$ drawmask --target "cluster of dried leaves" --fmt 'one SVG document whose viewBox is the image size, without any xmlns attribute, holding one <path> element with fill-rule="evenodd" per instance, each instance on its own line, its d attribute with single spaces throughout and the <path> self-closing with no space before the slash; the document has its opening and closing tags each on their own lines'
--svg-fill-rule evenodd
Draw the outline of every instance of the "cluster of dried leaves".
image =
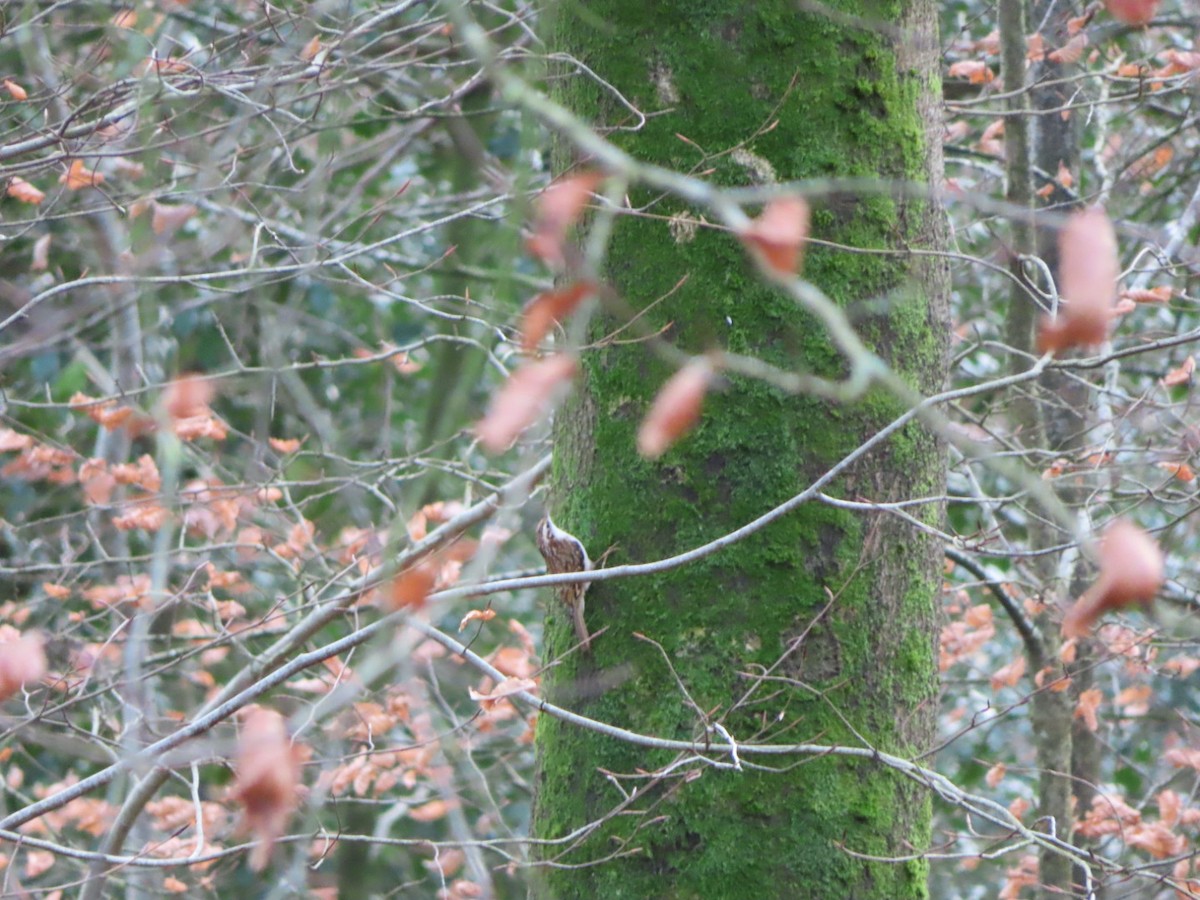
<svg viewBox="0 0 1200 900">
<path fill-rule="evenodd" d="M 491 454 L 506 451 L 526 429 L 546 417 L 568 391 L 580 368 L 572 354 L 556 353 L 521 364 L 496 395 L 486 416 L 476 425 L 476 435 Z M 660 390 L 638 430 L 637 449 L 646 459 L 657 459 L 694 428 L 700 418 L 703 402 L 721 365 L 719 352 L 690 358 Z M 582 217 L 591 195 L 603 182 L 603 174 L 591 171 L 560 179 L 544 191 L 536 204 L 534 227 L 526 245 L 532 254 L 551 268 L 571 274 L 577 253 L 569 243 L 570 233 Z M 737 236 L 772 277 L 793 278 L 799 274 L 809 230 L 809 206 L 803 198 L 789 194 L 771 201 Z M 545 338 L 578 310 L 585 301 L 609 290 L 585 278 L 576 278 L 562 287 L 540 293 L 525 306 L 521 327 L 521 347 L 526 354 L 534 354 Z"/>
</svg>

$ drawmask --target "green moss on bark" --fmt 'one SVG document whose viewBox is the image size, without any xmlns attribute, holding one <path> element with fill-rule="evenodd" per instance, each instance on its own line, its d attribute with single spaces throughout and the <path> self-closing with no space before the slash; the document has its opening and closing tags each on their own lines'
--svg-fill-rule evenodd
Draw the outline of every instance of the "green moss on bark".
<svg viewBox="0 0 1200 900">
<path fill-rule="evenodd" d="M 740 739 L 858 743 L 856 731 L 880 749 L 903 754 L 926 746 L 937 685 L 934 628 L 940 553 L 928 537 L 900 521 L 811 503 L 723 553 L 656 576 L 595 585 L 588 595 L 588 624 L 608 628 L 589 658 L 576 655 L 546 673 L 546 691 L 588 715 L 651 735 L 703 740 L 705 724 L 677 687 L 676 673 L 693 701 Z M 586 20 L 561 7 L 554 39 L 652 116 L 640 132 L 612 136 L 635 156 L 686 171 L 702 165 L 719 183 L 746 184 L 764 159 L 780 180 L 839 175 L 921 180 L 931 162 L 924 117 L 933 56 L 918 66 L 877 33 L 799 14 L 788 2 L 663 4 L 602 0 L 586 4 Z M 905 857 L 929 842 L 929 800 L 916 788 L 876 764 L 825 758 L 778 772 L 705 769 L 699 779 L 622 780 L 625 791 L 638 790 L 627 811 L 564 856 L 547 849 L 544 858 L 573 865 L 616 855 L 594 867 L 542 869 L 536 896 L 668 897 L 917 898 L 927 896 L 923 863 L 872 863 L 845 853 Z M 636 429 L 669 370 L 638 346 L 608 346 L 585 356 L 582 387 L 558 414 L 553 482 L 556 515 L 597 554 L 615 543 L 619 562 L 656 560 L 712 540 L 790 498 L 902 411 L 896 400 L 874 393 L 852 406 L 835 407 L 737 377 L 707 401 L 700 426 L 659 462 L 641 461 L 634 452 Z M 839 378 L 847 367 L 813 320 L 757 278 L 736 239 L 708 228 L 679 244 L 661 218 L 681 210 L 662 200 L 647 218 L 624 218 L 613 233 L 607 276 L 635 309 L 688 282 L 646 316 L 688 353 L 720 345 L 786 367 Z M 923 391 L 939 386 L 944 368 L 942 272 L 899 254 L 852 254 L 814 247 L 804 273 L 849 312 L 866 340 Z M 618 807 L 623 797 L 603 773 L 651 772 L 675 759 L 542 718 L 538 729 L 539 767 L 535 830 L 542 839 L 560 837 Z M 930 245 L 937 231 L 920 206 L 882 195 L 835 195 L 817 205 L 813 226 L 819 239 L 879 250 Z M 913 424 L 829 487 L 833 495 L 887 501 L 942 492 L 941 448 L 927 432 Z M 560 99 L 597 125 L 623 124 L 629 112 L 589 78 L 562 79 Z M 839 2 L 836 8 L 867 21 L 918 22 L 916 5 Z M 552 613 L 547 655 L 570 645 L 570 623 Z M 740 705 L 756 671 L 775 678 Z M 634 206 L 654 203 L 654 194 L 633 191 Z M 912 512 L 937 523 L 936 504 Z M 596 338 L 614 323 L 597 321 Z"/>
</svg>

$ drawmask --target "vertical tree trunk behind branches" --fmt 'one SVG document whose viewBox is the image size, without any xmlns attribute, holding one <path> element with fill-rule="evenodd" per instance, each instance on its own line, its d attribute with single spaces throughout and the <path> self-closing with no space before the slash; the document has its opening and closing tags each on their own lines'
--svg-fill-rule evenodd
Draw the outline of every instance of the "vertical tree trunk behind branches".
<svg viewBox="0 0 1200 900">
<path fill-rule="evenodd" d="M 597 719 L 661 737 L 728 742 L 705 722 L 718 722 L 735 741 L 862 743 L 902 755 L 922 751 L 932 742 L 936 699 L 936 612 L 941 580 L 941 545 L 900 518 L 810 504 L 719 555 L 653 577 L 600 583 L 588 595 L 588 626 L 606 629 L 590 658 L 577 653 L 545 674 L 549 696 Z M 836 19 L 783 2 L 644 3 L 599 0 L 560 8 L 549 34 L 553 50 L 570 52 L 650 118 L 640 131 L 606 133 L 636 157 L 732 184 L 840 176 L 941 182 L 934 6 L 926 0 L 839 3 Z M 876 764 L 838 759 L 758 759 L 740 771 L 687 763 L 661 778 L 651 775 L 676 759 L 543 717 L 534 827 L 538 838 L 558 839 L 624 805 L 622 812 L 583 842 L 547 846 L 536 897 L 915 898 L 927 896 L 925 863 L 915 857 L 930 841 L 930 801 L 925 792 Z M 728 533 L 797 493 L 903 411 L 899 403 L 878 393 L 841 407 L 786 395 L 759 382 L 736 377 L 707 402 L 701 427 L 658 463 L 643 462 L 634 453 L 636 427 L 670 370 L 642 344 L 617 342 L 584 353 L 582 383 L 556 421 L 552 508 L 559 522 L 584 540 L 594 557 L 614 544 L 616 563 L 662 559 Z M 632 190 L 634 210 L 617 223 L 606 274 L 632 309 L 652 307 L 643 320 L 687 353 L 722 347 L 790 369 L 841 378 L 848 369 L 815 321 L 760 281 L 735 238 L 668 218 L 697 214 L 679 202 Z M 942 264 L 900 251 L 940 246 L 941 228 L 937 205 L 848 190 L 813 199 L 815 238 L 890 253 L 811 248 L 804 273 L 845 308 L 870 345 L 923 392 L 938 390 L 945 374 L 946 296 Z M 944 458 L 939 444 L 924 428 L 911 424 L 855 465 L 827 489 L 834 496 L 885 502 L 944 494 Z M 558 97 L 599 128 L 635 122 L 614 92 L 571 66 Z M 548 628 L 548 657 L 573 641 L 568 618 L 554 609 Z M 940 521 L 939 503 L 907 508 L 926 523 Z M 619 324 L 608 317 L 595 323 L 594 340 Z M 568 148 L 559 148 L 559 169 L 572 164 Z"/>
<path fill-rule="evenodd" d="M 1072 37 L 1067 26 L 1074 10 L 1047 0 L 1005 0 L 1000 9 L 1024 22 L 1010 21 L 1005 39 L 1005 85 L 1012 93 L 1009 108 L 1026 116 L 1009 118 L 1006 139 L 1010 202 L 1032 209 L 1035 188 L 1042 189 L 1063 168 L 1081 182 L 1079 109 L 1063 115 L 1079 99 L 1071 77 L 1075 66 L 1042 58 L 1025 74 L 1026 21 L 1039 24 L 1047 47 L 1061 47 Z M 1073 715 L 1080 693 L 1094 686 L 1095 653 L 1085 640 L 1077 650 L 1070 691 L 1037 690 L 1030 705 L 1039 772 L 1038 818 L 1054 822 L 1057 836 L 1070 841 L 1074 817 L 1090 808 L 1101 747 L 1084 722 Z M 1048 372 L 1014 408 L 1014 428 L 1031 454 L 1032 463 L 1077 454 L 1094 439 L 1088 437 L 1090 390 L 1082 375 Z M 1069 577 L 1060 583 L 1057 556 L 1047 554 L 1031 565 L 1048 608 L 1037 623 L 1045 640 L 1029 670 L 1050 679 L 1059 676 L 1059 606 L 1081 592 L 1086 581 L 1086 560 L 1080 555 Z M 1039 312 L 1031 293 L 1021 284 L 1014 289 L 1009 310 L 1009 340 L 1014 348 L 1013 367 L 1022 370 L 1036 351 L 1033 328 Z M 1040 896 L 1046 899 L 1082 895 L 1078 873 L 1065 855 L 1043 848 L 1039 861 Z M 1031 231 L 1026 223 L 1017 223 L 1013 240 L 1019 253 L 1038 255 L 1057 284 L 1059 274 L 1058 231 L 1042 217 Z M 1030 516 L 1029 544 L 1036 552 L 1060 545 L 1071 538 L 1036 515 Z M 1063 216 L 1080 205 L 1076 195 L 1054 181 L 1050 194 L 1041 194 L 1040 206 Z M 1098 502 L 1097 486 L 1080 483 L 1060 490 L 1061 499 L 1071 507 Z M 1016 93 L 1024 82 L 1029 86 L 1028 95 Z"/>
</svg>

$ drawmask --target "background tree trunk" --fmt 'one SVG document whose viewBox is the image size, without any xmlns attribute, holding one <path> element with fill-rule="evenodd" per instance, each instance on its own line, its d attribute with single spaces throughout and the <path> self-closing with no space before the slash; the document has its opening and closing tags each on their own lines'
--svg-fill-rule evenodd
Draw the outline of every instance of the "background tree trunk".
<svg viewBox="0 0 1200 900">
<path fill-rule="evenodd" d="M 720 555 L 650 578 L 597 584 L 587 596 L 590 629 L 606 628 L 589 659 L 577 653 L 545 675 L 549 696 L 605 721 L 665 737 L 704 739 L 706 722 L 718 721 L 737 739 L 869 744 L 900 754 L 924 751 L 932 740 L 937 686 L 935 644 L 941 561 L 940 543 L 898 518 L 811 504 Z M 799 14 L 791 3 L 645 4 L 605 0 L 559 10 L 551 41 L 576 56 L 651 118 L 641 131 L 611 135 L 637 157 L 730 184 L 839 176 L 940 182 L 935 21 L 930 2 L 852 3 L 835 15 Z M 875 863 L 849 853 L 907 857 L 930 843 L 929 801 L 924 792 L 878 766 L 828 758 L 771 771 L 684 767 L 663 778 L 629 776 L 659 770 L 673 760 L 542 717 L 535 825 L 538 838 L 558 838 L 610 811 L 636 790 L 625 809 L 587 842 L 544 850 L 548 865 L 536 896 L 914 898 L 927 896 L 925 862 Z M 904 409 L 879 392 L 851 405 L 833 406 L 737 378 L 709 399 L 698 431 L 656 464 L 634 456 L 635 429 L 671 369 L 637 343 L 585 353 L 583 383 L 557 419 L 552 502 L 556 520 L 584 540 L 593 557 L 616 544 L 615 562 L 650 561 L 697 546 L 744 524 L 797 493 Z M 762 285 L 739 243 L 726 234 L 665 221 L 692 212 L 640 190 L 614 232 L 606 276 L 635 309 L 670 294 L 646 319 L 689 354 L 715 346 L 756 355 L 776 365 L 836 378 L 847 368 L 820 328 L 781 293 Z M 946 302 L 943 266 L 926 258 L 813 248 L 804 274 L 845 307 L 867 342 L 924 392 L 940 388 L 945 372 Z M 941 210 L 883 194 L 833 192 L 814 202 L 815 238 L 877 250 L 938 247 Z M 912 424 L 830 486 L 833 496 L 882 502 L 943 495 L 944 459 L 937 440 Z M 600 127 L 631 124 L 629 111 L 595 81 L 573 71 L 559 82 L 560 98 Z M 550 658 L 573 642 L 568 617 L 554 609 L 547 642 Z M 928 524 L 941 521 L 940 503 L 909 509 Z M 611 323 L 601 318 L 591 337 L 602 338 Z M 601 865 L 573 867 L 616 854 Z"/>
</svg>

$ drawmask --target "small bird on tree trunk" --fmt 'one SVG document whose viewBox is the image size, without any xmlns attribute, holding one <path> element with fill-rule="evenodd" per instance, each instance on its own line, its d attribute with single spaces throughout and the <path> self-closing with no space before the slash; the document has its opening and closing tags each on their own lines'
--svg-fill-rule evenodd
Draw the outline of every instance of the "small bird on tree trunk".
<svg viewBox="0 0 1200 900">
<path fill-rule="evenodd" d="M 548 513 L 538 524 L 536 532 L 537 546 L 546 563 L 547 573 L 554 574 L 589 571 L 594 567 L 582 543 L 572 535 L 555 525 Z M 558 599 L 570 610 L 576 634 L 583 650 L 590 653 L 589 637 L 584 618 L 584 597 L 590 582 L 580 582 L 554 586 Z"/>
</svg>

